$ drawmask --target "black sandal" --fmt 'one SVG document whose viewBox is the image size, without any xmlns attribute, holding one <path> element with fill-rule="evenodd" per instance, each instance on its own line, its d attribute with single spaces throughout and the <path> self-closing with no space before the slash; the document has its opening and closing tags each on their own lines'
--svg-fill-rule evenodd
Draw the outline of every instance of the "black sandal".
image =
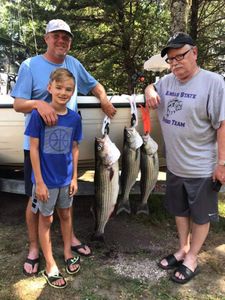
<svg viewBox="0 0 225 300">
<path fill-rule="evenodd" d="M 90 253 L 86 254 L 78 250 L 83 249 L 85 250 L 87 246 L 87 245 L 82 243 L 80 244 L 75 246 L 71 246 L 71 250 L 74 252 L 75 252 L 80 255 L 83 256 L 87 257 L 92 255 L 92 252 L 90 248 Z"/>
<path fill-rule="evenodd" d="M 194 271 L 191 270 L 186 266 L 182 264 L 175 270 L 173 275 L 171 276 L 171 280 L 172 280 L 177 283 L 184 284 L 188 282 L 189 281 L 200 272 L 198 265 Z M 175 277 L 176 272 L 179 272 L 185 278 L 178 278 L 176 275 Z"/>
<path fill-rule="evenodd" d="M 161 260 L 158 264 L 158 265 L 161 269 L 166 270 L 172 269 L 180 266 L 183 262 L 183 260 L 178 261 L 174 255 L 172 254 L 171 254 L 167 256 L 161 259 Z M 167 265 L 166 266 L 161 263 L 164 258 L 167 261 Z"/>
<path fill-rule="evenodd" d="M 35 265 L 38 264 L 38 267 L 36 272 L 34 272 L 28 273 L 23 266 L 23 274 L 29 277 L 37 275 L 39 271 L 39 265 L 40 261 L 39 257 L 35 259 L 31 259 L 27 257 L 25 263 L 27 263 L 31 265 L 32 266 L 32 270 L 33 270 Z"/>
</svg>

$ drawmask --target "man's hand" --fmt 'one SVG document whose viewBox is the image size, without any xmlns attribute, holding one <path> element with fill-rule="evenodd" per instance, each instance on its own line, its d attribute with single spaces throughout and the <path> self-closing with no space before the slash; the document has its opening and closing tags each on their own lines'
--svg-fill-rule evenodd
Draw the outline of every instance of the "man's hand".
<svg viewBox="0 0 225 300">
<path fill-rule="evenodd" d="M 36 103 L 36 108 L 39 113 L 43 119 L 47 126 L 52 126 L 56 125 L 58 118 L 58 117 L 53 107 L 46 102 L 42 100 L 38 100 Z"/>
<path fill-rule="evenodd" d="M 217 165 L 215 170 L 213 174 L 213 181 L 218 180 L 222 183 L 220 184 L 225 184 L 225 166 L 223 166 Z"/>
<path fill-rule="evenodd" d="M 107 101 L 106 102 L 102 102 L 101 105 L 102 110 L 109 118 L 113 118 L 115 115 L 117 110 L 116 109 L 111 102 Z"/>
<path fill-rule="evenodd" d="M 160 97 L 157 92 L 156 92 L 154 87 L 152 83 L 151 85 L 147 86 L 146 90 L 145 88 L 145 93 L 146 105 L 150 107 L 148 108 L 154 109 L 158 108 L 158 107 L 160 103 Z"/>
<path fill-rule="evenodd" d="M 101 104 L 101 107 L 103 111 L 109 118 L 113 118 L 114 117 L 116 113 L 116 109 L 110 101 L 108 100 L 107 95 L 103 86 L 99 83 L 91 90 L 91 91 L 94 96 L 98 98 Z"/>
</svg>

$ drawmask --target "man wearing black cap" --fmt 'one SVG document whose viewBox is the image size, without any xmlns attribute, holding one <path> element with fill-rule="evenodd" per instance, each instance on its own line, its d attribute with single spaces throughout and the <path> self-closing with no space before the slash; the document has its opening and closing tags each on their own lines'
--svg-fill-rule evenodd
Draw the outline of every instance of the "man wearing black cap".
<svg viewBox="0 0 225 300">
<path fill-rule="evenodd" d="M 42 55 L 38 55 L 27 59 L 21 64 L 16 84 L 11 95 L 15 98 L 14 105 L 14 109 L 18 112 L 26 113 L 25 122 L 26 127 L 30 118 L 30 114 L 33 109 L 37 109 L 45 123 L 49 126 L 55 125 L 57 121 L 57 115 L 54 109 L 48 104 L 51 100 L 47 88 L 51 72 L 57 68 L 63 67 L 69 69 L 74 76 L 76 81 L 76 88 L 71 100 L 68 104 L 68 108 L 76 109 L 76 101 L 77 91 L 85 95 L 91 91 L 100 101 L 102 110 L 111 118 L 115 115 L 116 111 L 114 107 L 108 100 L 104 87 L 91 76 L 77 59 L 67 54 L 70 49 L 73 35 L 69 25 L 61 19 L 53 19 L 47 24 L 46 31 L 44 38 L 47 48 L 46 52 Z M 30 276 L 38 273 L 39 259 L 39 251 L 37 225 L 38 219 L 38 215 L 35 213 L 37 209 L 37 203 L 31 200 L 32 192 L 31 171 L 31 167 L 29 145 L 29 137 L 24 135 L 24 145 L 25 161 L 24 165 L 25 175 L 25 191 L 29 198 L 26 214 L 26 218 L 28 230 L 28 234 L 30 243 L 28 256 L 24 265 L 23 271 L 25 275 Z M 82 255 L 87 256 L 91 254 L 90 248 L 86 245 L 81 243 L 73 233 L 71 242 L 72 250 Z"/>
<path fill-rule="evenodd" d="M 163 258 L 158 264 L 161 269 L 175 269 L 171 279 L 178 283 L 186 283 L 200 271 L 197 262 L 197 256 L 208 234 L 210 221 L 218 221 L 218 202 L 215 184 L 219 183 L 225 184 L 225 83 L 220 75 L 199 68 L 197 64 L 197 48 L 191 37 L 185 33 L 179 32 L 171 37 L 166 46 L 161 52 L 162 58 L 167 54 L 166 62 L 170 65 L 171 73 L 163 77 L 155 84 L 149 85 L 145 91 L 146 101 L 150 108 L 157 109 L 165 143 L 167 167 L 167 185 L 165 203 L 167 210 L 175 216 L 179 239 L 179 246 L 178 251 Z"/>
</svg>

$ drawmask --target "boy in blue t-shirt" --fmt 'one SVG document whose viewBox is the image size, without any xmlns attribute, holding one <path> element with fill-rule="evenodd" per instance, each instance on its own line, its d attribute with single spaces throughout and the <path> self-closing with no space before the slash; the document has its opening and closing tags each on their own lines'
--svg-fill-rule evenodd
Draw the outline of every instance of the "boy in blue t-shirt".
<svg viewBox="0 0 225 300">
<path fill-rule="evenodd" d="M 71 240 L 72 226 L 70 210 L 73 201 L 73 197 L 76 193 L 78 188 L 77 183 L 77 170 L 79 149 L 78 144 L 82 138 L 82 131 L 80 115 L 65 106 L 73 94 L 75 87 L 75 79 L 72 73 L 68 70 L 64 68 L 59 68 L 51 73 L 48 87 L 48 91 L 52 97 L 51 105 L 58 115 L 58 120 L 56 126 L 47 126 L 36 109 L 32 111 L 31 118 L 25 132 L 26 135 L 30 136 L 30 153 L 33 171 L 32 175 L 33 189 L 33 201 L 37 201 L 35 208 L 32 208 L 35 214 L 39 208 L 39 239 L 46 263 L 46 268 L 43 274 L 49 285 L 56 288 L 64 288 L 67 284 L 65 279 L 59 271 L 56 263 L 53 257 L 50 233 L 50 228 L 53 221 L 53 212 L 56 205 L 60 221 L 64 245 L 64 254 L 66 270 L 68 274 L 74 274 L 78 272 L 80 268 L 80 260 L 79 256 L 73 257 L 71 250 Z"/>
</svg>

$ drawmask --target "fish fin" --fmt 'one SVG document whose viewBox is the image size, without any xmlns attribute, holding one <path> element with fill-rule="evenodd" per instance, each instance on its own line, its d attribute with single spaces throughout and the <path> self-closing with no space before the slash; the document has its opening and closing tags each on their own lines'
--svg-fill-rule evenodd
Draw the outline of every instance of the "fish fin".
<svg viewBox="0 0 225 300">
<path fill-rule="evenodd" d="M 110 167 L 109 172 L 110 181 L 111 181 L 114 175 L 114 171 L 112 167 Z"/>
<path fill-rule="evenodd" d="M 127 203 L 121 202 L 119 203 L 117 208 L 116 215 L 118 215 L 123 212 L 128 213 L 126 214 L 131 214 L 131 209 L 129 201 Z"/>
<path fill-rule="evenodd" d="M 137 150 L 136 148 L 135 159 L 135 160 L 139 159 L 140 153 L 140 148 L 138 148 Z"/>
<path fill-rule="evenodd" d="M 138 215 L 142 214 L 147 215 L 149 215 L 149 211 L 148 204 L 146 203 L 141 203 L 137 208 L 136 214 Z"/>
</svg>

